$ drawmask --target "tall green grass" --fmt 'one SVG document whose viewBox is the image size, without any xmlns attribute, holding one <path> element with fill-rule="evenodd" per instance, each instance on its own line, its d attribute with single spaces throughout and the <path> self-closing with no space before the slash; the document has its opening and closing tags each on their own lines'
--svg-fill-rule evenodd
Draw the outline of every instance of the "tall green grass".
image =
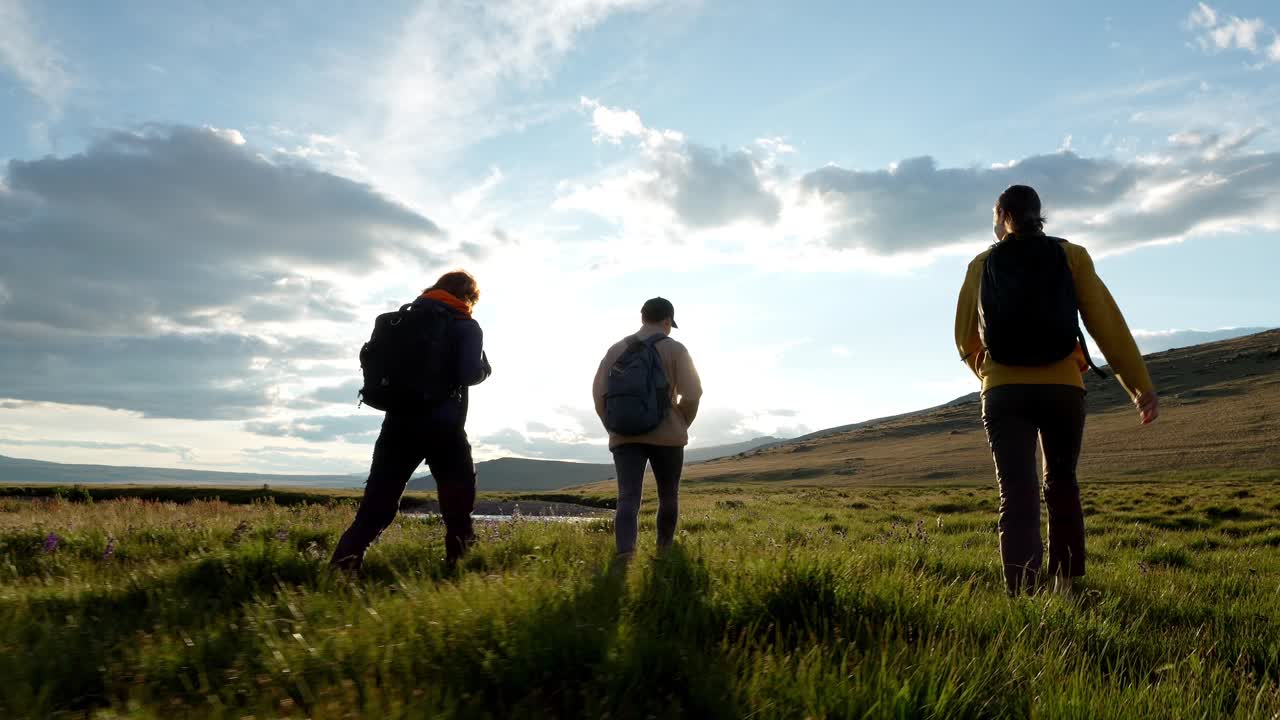
<svg viewBox="0 0 1280 720">
<path fill-rule="evenodd" d="M 370 552 L 365 577 L 354 582 L 325 570 L 329 550 L 354 511 L 350 504 L 207 501 L 0 499 L 0 717 L 357 717 L 1148 718 L 1276 718 L 1280 713 L 1280 498 L 1273 483 L 1234 479 L 1228 482 L 1101 484 L 1086 491 L 1091 567 L 1079 597 L 1005 598 L 996 550 L 994 491 L 986 488 L 845 490 L 693 487 L 682 496 L 682 529 L 673 552 L 642 555 L 626 567 L 611 564 L 612 531 L 608 521 L 575 526 L 528 522 L 481 525 L 481 543 L 456 573 L 445 569 L 441 526 L 429 520 L 400 519 Z M 653 540 L 651 497 L 641 526 L 645 543 Z"/>
</svg>

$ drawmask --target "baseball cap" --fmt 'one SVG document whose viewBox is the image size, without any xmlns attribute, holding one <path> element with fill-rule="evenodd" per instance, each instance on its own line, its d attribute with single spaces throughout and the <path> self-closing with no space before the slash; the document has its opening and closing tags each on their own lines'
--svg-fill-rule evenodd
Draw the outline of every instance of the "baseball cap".
<svg viewBox="0 0 1280 720">
<path fill-rule="evenodd" d="M 660 322 L 666 319 L 671 319 L 673 328 L 678 328 L 674 318 L 674 308 L 671 302 L 661 297 L 656 297 L 646 301 L 643 305 L 641 310 L 642 318 L 645 322 Z"/>
</svg>

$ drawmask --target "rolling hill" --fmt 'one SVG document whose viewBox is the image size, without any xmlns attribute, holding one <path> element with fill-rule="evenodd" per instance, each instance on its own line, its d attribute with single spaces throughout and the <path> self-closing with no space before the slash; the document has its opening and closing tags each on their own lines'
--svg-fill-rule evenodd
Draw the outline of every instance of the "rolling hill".
<svg viewBox="0 0 1280 720">
<path fill-rule="evenodd" d="M 550 490 L 605 481 L 615 477 L 612 463 L 587 463 L 521 458 L 502 458 L 477 463 L 477 474 L 481 490 Z M 686 450 L 686 462 L 692 464 L 716 459 L 776 444 L 783 441 L 773 437 L 762 437 L 741 443 Z M 425 490 L 434 489 L 434 484 L 429 473 L 424 473 L 411 479 L 408 489 Z"/>
<path fill-rule="evenodd" d="M 17 484 L 36 483 L 91 484 L 115 483 L 126 484 L 171 485 L 259 486 L 264 484 L 329 488 L 355 487 L 363 483 L 363 476 L 341 475 L 287 475 L 204 471 L 168 468 L 115 466 L 58 463 L 0 456 L 0 482 Z"/>
<path fill-rule="evenodd" d="M 1141 427 L 1128 397 L 1114 380 L 1089 379 L 1089 414 L 1080 469 L 1081 479 L 1118 478 L 1200 470 L 1269 471 L 1280 469 L 1280 329 L 1147 355 L 1148 366 L 1162 398 L 1161 419 L 1152 426 Z M 992 464 L 980 418 L 980 398 L 976 392 L 931 409 L 824 430 L 803 437 L 687 468 L 686 479 L 690 483 L 765 482 L 804 485 L 873 485 L 931 483 L 994 483 Z"/>
<path fill-rule="evenodd" d="M 1082 478 L 1112 478 L 1198 470 L 1280 470 L 1280 329 L 1147 355 L 1148 365 L 1162 398 L 1162 418 L 1153 426 L 1141 427 L 1126 395 L 1114 380 L 1089 379 L 1089 418 L 1080 469 Z M 992 483 L 991 461 L 980 419 L 980 398 L 976 392 L 929 409 L 827 429 L 794 439 L 758 438 L 746 443 L 688 450 L 687 482 L 754 482 L 835 485 L 934 483 Z M 122 483 L 168 485 L 278 485 L 340 488 L 361 486 L 364 475 L 279 475 L 53 463 L 0 456 L 0 483 Z M 513 458 L 478 463 L 481 490 L 550 490 L 573 486 L 605 491 L 611 487 L 612 465 Z M 431 476 L 423 474 L 410 482 L 410 489 L 432 489 Z"/>
<path fill-rule="evenodd" d="M 23 484 L 31 483 L 250 486 L 271 485 L 295 487 L 340 488 L 361 487 L 366 479 L 363 473 L 351 475 L 292 475 L 206 471 L 172 468 L 69 464 L 0 456 L 0 483 Z M 519 458 L 504 458 L 477 463 L 481 490 L 516 490 L 521 491 L 550 490 L 608 480 L 614 476 L 613 464 L 595 464 Z M 779 438 L 763 437 L 742 443 L 689 450 L 687 455 L 690 463 L 717 458 L 777 443 Z M 425 471 L 410 481 L 409 489 L 434 489 L 434 483 Z"/>
</svg>

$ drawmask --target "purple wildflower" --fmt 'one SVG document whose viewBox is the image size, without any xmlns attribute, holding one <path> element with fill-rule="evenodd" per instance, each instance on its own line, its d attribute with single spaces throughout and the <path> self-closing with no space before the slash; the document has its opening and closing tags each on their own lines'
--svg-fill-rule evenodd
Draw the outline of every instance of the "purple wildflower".
<svg viewBox="0 0 1280 720">
<path fill-rule="evenodd" d="M 61 538 L 56 533 L 50 532 L 46 538 L 43 545 L 43 553 L 48 554 L 54 552 L 59 545 Z"/>
<path fill-rule="evenodd" d="M 115 541 L 114 537 L 110 537 L 107 542 L 106 546 L 102 555 L 102 560 L 107 560 L 114 556 L 116 547 L 115 546 Z"/>
</svg>

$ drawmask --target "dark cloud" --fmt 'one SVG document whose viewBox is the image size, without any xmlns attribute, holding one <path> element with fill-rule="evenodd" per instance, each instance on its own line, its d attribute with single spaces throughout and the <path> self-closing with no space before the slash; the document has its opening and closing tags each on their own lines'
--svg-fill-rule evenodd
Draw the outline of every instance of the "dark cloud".
<svg viewBox="0 0 1280 720">
<path fill-rule="evenodd" d="M 274 405 L 277 385 L 300 379 L 295 361 L 350 357 L 353 351 L 318 340 L 280 337 L 264 328 L 301 319 L 348 323 L 358 321 L 357 310 L 326 277 L 327 273 L 362 274 L 394 261 L 434 264 L 442 232 L 431 220 L 379 193 L 371 186 L 322 171 L 297 159 L 259 154 L 234 131 L 152 125 L 137 132 L 108 132 L 75 156 L 9 161 L 0 180 L 0 398 L 93 405 L 140 412 L 148 416 L 206 419 L 247 419 Z"/>
<path fill-rule="evenodd" d="M 294 377 L 292 358 L 331 357 L 347 349 L 311 340 L 271 342 L 263 338 L 225 333 L 170 334 L 153 336 L 104 337 L 10 327 L 0 333 L 0 396 L 15 400 L 59 402 L 135 411 L 150 417 L 205 419 L 243 419 L 257 414 L 272 404 L 276 385 Z"/>
<path fill-rule="evenodd" d="M 706 228 L 727 225 L 739 220 L 754 220 L 768 224 L 776 223 L 781 211 L 781 200 L 762 184 L 763 168 L 757 158 L 749 152 L 719 150 L 691 143 L 669 141 L 653 150 L 653 166 L 658 176 L 644 188 L 651 197 L 669 206 L 684 225 L 693 228 Z"/>
<path fill-rule="evenodd" d="M 1132 189 L 1139 175 L 1136 170 L 1110 161 L 1082 158 L 1069 151 L 1055 154 L 1031 157 L 1010 167 L 988 168 L 939 168 L 933 157 L 910 158 L 884 170 L 858 171 L 829 166 L 803 176 L 801 187 L 823 198 L 840 217 L 827 242 L 836 247 L 862 247 L 880 254 L 926 249 L 954 243 L 990 221 L 992 206 L 1002 189 L 1017 183 L 1033 185 L 1052 207 L 1104 207 Z"/>
<path fill-rule="evenodd" d="M 352 309 L 335 300 L 334 287 L 308 277 L 308 270 L 319 268 L 358 273 L 373 270 L 392 256 L 433 264 L 432 244 L 439 243 L 440 229 L 430 220 L 380 194 L 370 186 L 321 171 L 300 162 L 266 159 L 232 133 L 189 127 L 151 127 L 139 132 L 107 132 L 79 155 L 9 162 L 0 190 L 0 282 L 9 301 L 0 304 L 0 318 L 73 329 L 137 331 L 157 317 L 189 319 L 217 308 L 246 314 L 253 320 L 287 320 L 314 314 L 331 319 L 349 320 Z"/>
<path fill-rule="evenodd" d="M 291 437 L 313 442 L 328 442 L 337 440 L 350 441 L 359 441 L 370 440 L 375 437 L 384 418 L 380 415 L 314 416 L 282 421 L 253 421 L 244 423 L 244 429 L 249 432 L 270 437 Z"/>
<path fill-rule="evenodd" d="M 363 381 L 359 379 L 354 379 L 340 385 L 321 388 L 310 394 L 309 397 L 320 403 L 341 404 L 357 404 L 357 392 L 363 387 Z"/>
<path fill-rule="evenodd" d="M 315 410 L 332 404 L 355 406 L 360 402 L 357 394 L 363 384 L 362 380 L 357 378 L 335 386 L 323 387 L 293 399 L 284 404 L 287 408 L 298 410 Z"/>
<path fill-rule="evenodd" d="M 835 224 L 825 241 L 835 248 L 861 248 L 883 255 L 934 248 L 973 239 L 990 223 L 991 209 L 998 194 L 1010 184 L 1029 184 L 1039 191 L 1050 221 L 1049 232 L 1071 238 L 1084 238 L 1094 247 L 1115 248 L 1180 238 L 1201 230 L 1224 226 L 1280 227 L 1280 154 L 1242 152 L 1256 132 L 1225 140 L 1215 137 L 1184 143 L 1167 157 L 1126 161 L 1082 157 L 1069 151 L 1033 156 L 1009 165 L 989 168 L 940 168 L 931 157 L 911 158 L 885 170 L 861 171 L 829 166 L 803 176 L 800 187 L 821 200 L 834 212 Z"/>
</svg>

